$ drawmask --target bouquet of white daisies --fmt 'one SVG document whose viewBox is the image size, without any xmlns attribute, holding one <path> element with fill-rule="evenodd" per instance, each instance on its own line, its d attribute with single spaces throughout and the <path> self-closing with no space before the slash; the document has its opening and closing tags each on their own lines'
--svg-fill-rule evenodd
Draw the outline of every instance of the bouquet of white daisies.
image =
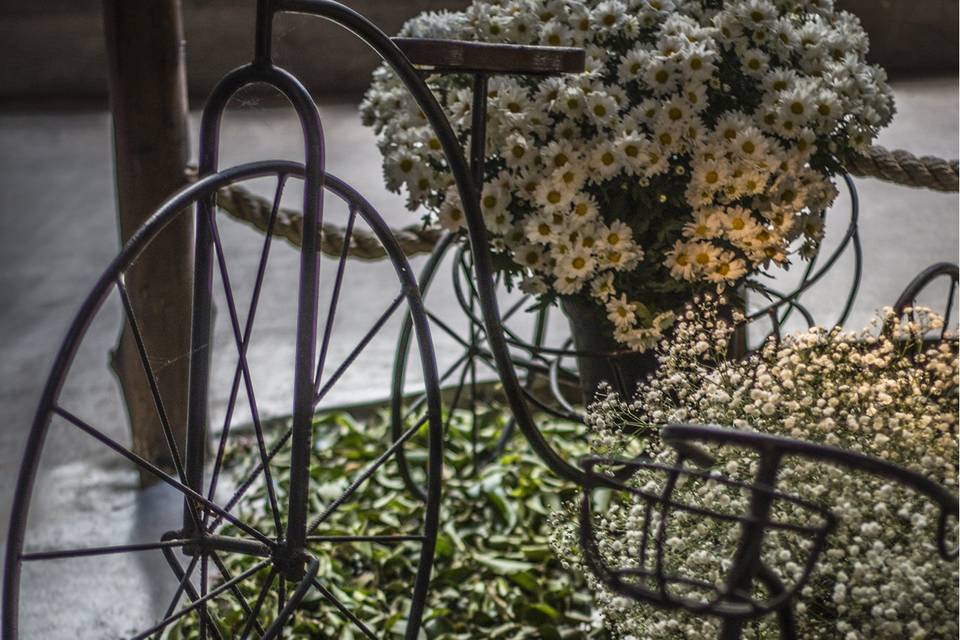
<svg viewBox="0 0 960 640">
<path fill-rule="evenodd" d="M 883 70 L 865 63 L 868 40 L 856 16 L 835 9 L 830 0 L 476 0 L 463 12 L 425 13 L 404 25 L 403 36 L 583 47 L 587 52 L 586 73 L 548 78 L 497 76 L 490 81 L 487 156 L 481 204 L 499 268 L 545 304 L 560 296 L 575 296 L 604 307 L 616 340 L 640 351 L 652 346 L 673 321 L 675 308 L 698 292 L 736 286 L 752 273 L 771 265 L 788 266 L 792 253 L 814 253 L 822 235 L 824 211 L 837 195 L 832 179 L 846 158 L 867 146 L 895 112 Z M 409 208 L 424 211 L 425 221 L 455 230 L 464 225 L 464 214 L 436 138 L 418 108 L 391 71 L 380 68 L 361 106 L 364 122 L 377 130 L 387 186 L 396 191 L 406 187 Z M 469 77 L 441 75 L 429 81 L 465 145 L 469 139 L 471 100 Z"/>
<path fill-rule="evenodd" d="M 716 305 L 706 302 L 688 309 L 675 326 L 674 337 L 658 348 L 659 370 L 628 399 L 608 393 L 588 409 L 591 453 L 604 457 L 628 458 L 641 453 L 662 464 L 674 464 L 676 452 L 659 440 L 659 426 L 672 422 L 720 425 L 831 445 L 871 455 L 919 472 L 956 494 L 958 490 L 958 364 L 955 332 L 947 340 L 923 342 L 924 335 L 942 327 L 942 318 L 919 308 L 911 320 L 900 320 L 887 308 L 874 325 L 858 332 L 817 328 L 766 343 L 759 351 L 742 361 L 730 361 L 726 351 L 735 326 L 717 317 Z M 941 558 L 936 545 L 940 506 L 886 478 L 796 457 L 785 459 L 779 473 L 778 490 L 825 507 L 838 517 L 838 525 L 795 604 L 799 637 L 847 640 L 954 639 L 958 634 L 958 563 Z M 721 582 L 736 549 L 740 525 L 676 509 L 668 521 L 663 562 L 668 573 Z M 659 609 L 612 594 L 587 572 L 606 626 L 614 637 L 634 639 L 713 639 L 718 637 L 719 619 Z M 594 539 L 612 567 L 637 567 L 643 540 L 644 501 L 619 491 L 607 507 L 595 513 Z M 678 503 L 727 514 L 748 514 L 750 494 L 730 485 L 685 477 L 671 498 Z M 773 528 L 765 534 L 763 560 L 789 588 L 802 575 L 810 538 Z M 566 565 L 584 571 L 579 550 L 577 505 L 569 504 L 566 512 L 555 517 L 554 550 Z M 757 458 L 741 447 L 710 447 L 716 462 L 713 472 L 735 481 L 754 482 Z M 658 496 L 663 489 L 666 473 L 643 470 L 629 480 L 630 485 Z M 773 640 L 781 637 L 772 615 L 750 625 L 744 637 Z M 775 520 L 807 525 L 801 510 L 777 503 Z M 671 585 L 674 597 L 703 598 L 703 590 L 684 593 L 682 584 Z M 953 549 L 957 542 L 957 521 L 949 518 L 947 545 Z"/>
</svg>

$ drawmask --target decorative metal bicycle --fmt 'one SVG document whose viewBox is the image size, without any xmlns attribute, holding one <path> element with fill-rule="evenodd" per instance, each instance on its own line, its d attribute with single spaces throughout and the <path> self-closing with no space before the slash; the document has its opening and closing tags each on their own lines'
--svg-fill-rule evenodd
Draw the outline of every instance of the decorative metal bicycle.
<svg viewBox="0 0 960 640">
<path fill-rule="evenodd" d="M 511 348 L 524 345 L 504 327 L 498 305 L 496 279 L 478 200 L 484 148 L 475 142 L 468 163 L 442 110 L 420 75 L 423 69 L 474 73 L 474 131 L 482 130 L 487 76 L 497 72 L 560 73 L 583 67 L 582 50 L 391 39 L 359 14 L 331 0 L 258 0 L 255 59 L 224 77 L 204 107 L 200 133 L 199 179 L 164 203 L 107 267 L 73 321 L 50 374 L 28 440 L 13 505 L 4 570 L 2 628 L 3 640 L 20 639 L 24 567 L 50 566 L 59 561 L 161 552 L 177 584 L 171 602 L 126 636 L 137 639 L 161 636 L 185 616 L 195 616 L 201 638 L 224 638 L 207 607 L 217 597 L 235 598 L 244 615 L 232 632 L 237 637 L 279 638 L 306 597 L 320 596 L 367 638 L 381 637 L 317 578 L 324 547 L 362 542 L 416 547 L 416 564 L 403 635 L 413 640 L 420 631 L 439 526 L 443 435 L 440 389 L 429 318 L 421 297 L 436 265 L 419 282 L 380 214 L 353 188 L 325 171 L 323 131 L 315 103 L 297 79 L 271 62 L 272 24 L 278 12 L 314 14 L 351 31 L 382 57 L 397 73 L 435 131 L 464 204 L 471 249 L 456 258 L 472 281 L 462 300 L 472 323 L 468 359 L 480 356 L 494 367 L 514 423 L 546 465 L 560 477 L 593 486 L 584 471 L 563 458 L 542 435 L 534 421 L 529 390 L 516 371 L 552 373 L 554 384 L 565 369 L 540 357 L 545 352 L 535 334 L 531 360 L 519 363 Z M 183 501 L 182 515 L 152 539 L 134 543 L 106 538 L 75 540 L 55 548 L 32 547 L 27 519 L 42 487 L 36 485 L 51 422 L 64 423 L 173 489 Z M 361 470 L 340 494 L 311 511 L 310 475 L 312 418 L 364 348 L 400 308 L 407 315 L 397 355 L 403 372 L 414 344 L 424 392 L 414 408 L 402 406 L 403 375 L 396 376 L 392 391 L 393 437 L 373 463 Z M 167 224 L 183 216 L 196 216 L 187 442 L 177 442 L 156 383 L 157 376 L 126 289 L 125 277 Z M 134 336 L 149 389 L 167 441 L 172 473 L 138 456 L 105 427 L 98 426 L 61 401 L 75 355 L 85 347 L 91 324 L 111 309 L 120 309 Z M 247 355 L 271 253 L 271 237 L 285 189 L 294 182 L 302 187 L 302 237 L 296 298 L 295 367 L 292 383 L 292 424 L 269 447 L 258 408 Z M 303 129 L 305 162 L 263 161 L 222 169 L 218 165 L 220 122 L 228 102 L 239 90 L 252 83 L 268 84 L 291 101 Z M 419 433 L 426 449 L 426 463 L 417 476 L 407 473 L 407 489 L 424 501 L 424 518 L 392 535 L 370 536 L 328 533 L 327 522 L 384 464 L 395 458 L 405 466 L 404 448 Z M 350 233 L 358 226 L 366 226 L 384 247 L 397 288 L 396 296 L 370 319 L 370 329 L 329 376 L 325 371 L 336 316 L 344 313 L 339 301 L 345 274 Z M 267 179 L 275 185 L 271 214 L 260 250 L 249 302 L 238 300 L 217 218 L 217 192 L 225 187 Z M 206 450 L 211 424 L 212 301 L 217 287 L 225 299 L 229 334 L 238 356 L 211 465 Z M 331 278 L 332 294 L 324 313 L 320 313 L 318 233 L 328 192 L 348 210 L 345 247 Z M 259 460 L 240 481 L 227 488 L 222 472 L 235 404 L 246 396 Z M 257 530 L 235 515 L 256 482 L 265 483 L 272 529 Z M 285 503 L 276 496 L 273 479 L 279 458 L 288 459 L 289 495 Z M 237 554 L 256 559 L 251 568 L 232 576 L 224 557 Z M 264 577 L 259 595 L 249 602 L 238 587 L 247 579 Z M 799 308 L 795 296 L 775 296 L 779 307 Z M 266 613 L 262 604 L 273 589 L 280 606 Z M 855 241 L 855 220 L 844 243 Z M 448 236 L 439 255 L 454 242 Z M 54 568 L 43 579 L 56 580 Z M 211 581 L 211 564 L 220 578 Z M 560 415 L 573 414 L 568 404 Z"/>
</svg>

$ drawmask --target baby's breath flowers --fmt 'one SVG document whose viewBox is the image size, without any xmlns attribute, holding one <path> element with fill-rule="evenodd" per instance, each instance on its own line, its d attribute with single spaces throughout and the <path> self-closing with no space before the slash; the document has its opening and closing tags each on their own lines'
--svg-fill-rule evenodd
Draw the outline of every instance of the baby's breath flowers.
<svg viewBox="0 0 960 640">
<path fill-rule="evenodd" d="M 653 346 L 673 320 L 674 307 L 697 292 L 730 288 L 761 268 L 788 265 L 792 252 L 808 257 L 820 243 L 823 213 L 837 195 L 831 179 L 849 155 L 864 148 L 893 116 L 892 97 L 882 69 L 866 64 L 867 38 L 857 19 L 826 0 L 476 0 L 462 12 L 425 13 L 405 25 L 404 36 L 584 47 L 587 55 L 584 74 L 545 78 L 497 76 L 490 80 L 486 176 L 482 197 L 484 220 L 493 237 L 498 267 L 521 280 L 521 288 L 549 301 L 557 296 L 577 296 L 607 307 L 625 295 L 636 310 L 612 326 L 616 340 L 641 351 Z M 436 139 L 418 108 L 392 73 L 381 67 L 361 106 L 364 121 L 379 133 L 386 183 L 393 191 L 406 187 L 410 209 L 423 208 L 427 221 L 455 231 L 466 224 Z M 469 139 L 471 100 L 469 77 L 446 75 L 428 80 L 464 143 Z"/>
<path fill-rule="evenodd" d="M 629 402 L 609 393 L 590 407 L 591 449 L 594 455 L 623 458 L 641 452 L 658 462 L 672 465 L 675 454 L 658 440 L 658 427 L 669 422 L 712 424 L 791 437 L 865 453 L 920 472 L 956 494 L 958 489 L 958 364 L 956 334 L 943 341 L 922 342 L 921 337 L 942 326 L 942 318 L 918 308 L 908 321 L 885 310 L 871 327 L 859 332 L 817 328 L 768 343 L 741 362 L 726 359 L 734 324 L 718 318 L 715 304 L 702 302 L 686 311 L 674 328 L 674 338 L 658 347 L 660 367 Z M 799 458 L 787 458 L 778 476 L 778 490 L 824 506 L 840 519 L 808 582 L 794 602 L 801 637 L 851 640 L 956 638 L 958 634 L 958 564 L 939 557 L 935 541 L 940 509 L 925 498 L 885 478 Z M 739 525 L 674 509 L 665 534 L 666 571 L 708 580 L 721 580 L 739 536 Z M 593 581 L 605 622 L 614 637 L 653 639 L 716 639 L 719 620 L 632 602 L 610 593 Z M 613 567 L 638 566 L 644 504 L 618 492 L 610 507 L 596 513 L 595 529 L 600 551 Z M 673 500 L 731 515 L 748 513 L 749 493 L 720 483 L 689 478 L 680 484 Z M 789 588 L 799 578 L 810 543 L 796 534 L 772 530 L 765 537 L 763 559 Z M 741 448 L 709 447 L 716 460 L 713 473 L 749 483 L 756 472 L 756 456 Z M 553 548 L 570 566 L 582 569 L 578 553 L 576 505 L 557 517 Z M 779 521 L 813 526 L 818 518 L 778 500 L 773 516 Z M 632 485 L 656 493 L 663 489 L 664 473 L 642 471 L 629 480 Z M 780 637 L 771 616 L 756 624 L 745 637 L 773 640 Z M 957 544 L 957 522 L 950 518 L 947 545 Z M 682 584 L 670 587 L 678 597 L 684 593 Z M 702 589 L 689 595 L 702 599 Z"/>
</svg>

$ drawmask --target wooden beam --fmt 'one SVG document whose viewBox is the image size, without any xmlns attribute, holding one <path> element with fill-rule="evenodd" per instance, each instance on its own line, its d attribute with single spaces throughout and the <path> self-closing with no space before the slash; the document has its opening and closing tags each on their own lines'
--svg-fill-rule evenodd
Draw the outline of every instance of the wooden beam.
<svg viewBox="0 0 960 640">
<path fill-rule="evenodd" d="M 103 0 L 114 149 L 120 242 L 126 242 L 164 199 L 185 184 L 185 170 L 189 156 L 189 137 L 184 40 L 180 0 Z M 181 451 L 185 441 L 188 378 L 192 269 L 193 216 L 182 216 L 162 232 L 137 261 L 125 278 L 131 301 L 158 384 L 162 401 Z M 111 366 L 119 379 L 132 431 L 133 451 L 164 468 L 172 468 L 172 460 L 159 423 L 158 412 L 130 328 L 126 324 L 111 358 Z"/>
</svg>

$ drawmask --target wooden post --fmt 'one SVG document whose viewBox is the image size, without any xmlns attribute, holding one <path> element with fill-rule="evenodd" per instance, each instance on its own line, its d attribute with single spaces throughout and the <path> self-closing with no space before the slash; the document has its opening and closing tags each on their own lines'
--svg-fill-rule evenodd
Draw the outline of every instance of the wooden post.
<svg viewBox="0 0 960 640">
<path fill-rule="evenodd" d="M 121 242 L 126 242 L 148 217 L 173 192 L 184 185 L 189 152 L 189 136 L 184 43 L 180 0 L 103 0 L 108 63 L 110 104 L 112 113 L 118 218 Z M 192 277 L 192 216 L 181 216 L 154 240 L 126 276 L 126 282 L 151 365 L 157 377 L 161 398 L 181 452 L 185 443 Z M 132 431 L 133 451 L 165 468 L 172 469 L 172 462 L 155 405 L 129 325 L 125 324 L 111 358 L 111 365 L 120 383 Z M 141 474 L 142 484 L 154 479 Z"/>
</svg>

